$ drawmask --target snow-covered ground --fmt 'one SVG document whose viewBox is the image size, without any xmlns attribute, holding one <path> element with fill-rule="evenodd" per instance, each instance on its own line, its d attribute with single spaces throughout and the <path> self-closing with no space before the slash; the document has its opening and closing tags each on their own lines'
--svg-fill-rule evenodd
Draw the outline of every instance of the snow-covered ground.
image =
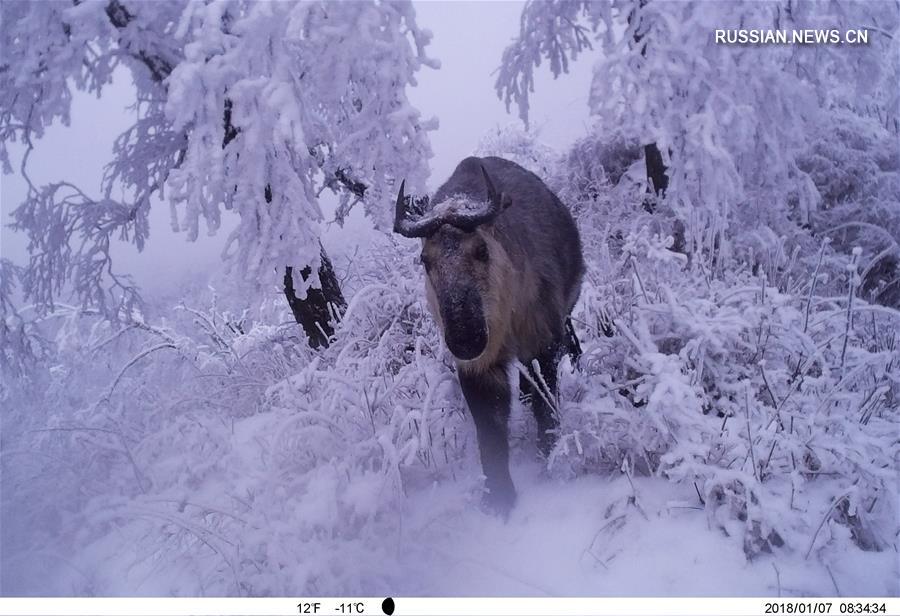
<svg viewBox="0 0 900 616">
<path fill-rule="evenodd" d="M 428 507 L 411 515 L 409 537 L 399 545 L 415 557 L 404 559 L 403 578 L 398 587 L 428 595 L 567 596 L 732 596 L 827 595 L 896 596 L 898 592 L 896 554 L 849 551 L 808 562 L 799 555 L 762 556 L 748 563 L 739 541 L 712 529 L 692 489 L 677 488 L 658 480 L 635 479 L 634 490 L 626 479 L 583 478 L 563 483 L 546 480 L 535 468 L 519 467 L 514 474 L 521 489 L 520 501 L 508 523 L 468 510 Z M 634 493 L 636 505 L 628 504 Z"/>
<path fill-rule="evenodd" d="M 394 510 L 385 513 L 391 520 L 345 542 L 338 535 L 328 540 L 326 560 L 335 568 L 332 576 L 320 574 L 311 587 L 307 574 L 319 565 L 299 534 L 277 546 L 278 563 L 258 574 L 283 578 L 285 583 L 275 594 L 286 594 L 295 587 L 325 595 L 354 593 L 372 596 L 832 596 L 898 596 L 897 553 L 834 549 L 806 560 L 801 551 L 762 555 L 748 562 L 739 539 L 712 527 L 692 487 L 676 486 L 661 479 L 589 476 L 565 481 L 548 473 L 534 458 L 534 447 L 523 446 L 515 451 L 512 473 L 520 491 L 519 501 L 507 522 L 480 511 L 478 504 L 478 464 L 473 458 L 461 467 L 458 477 L 418 487 Z M 224 556 L 213 551 L 241 538 L 198 531 L 193 541 L 209 541 L 207 550 L 191 544 L 150 547 L 146 544 L 166 523 L 161 500 L 147 498 L 142 506 L 149 523 L 136 528 L 114 530 L 83 554 L 49 554 L 23 563 L 9 560 L 4 574 L 7 591 L 41 594 L 184 595 L 228 593 L 230 585 L 206 587 L 202 567 Z M 184 501 L 194 507 L 201 503 L 211 511 L 229 500 L 226 495 L 202 489 Z M 297 518 L 335 515 L 335 511 L 319 510 L 312 492 L 290 510 Z M 263 456 L 261 443 L 244 442 L 237 426 L 233 444 L 250 457 Z M 196 554 L 172 558 L 164 549 L 183 549 Z M 234 472 L 228 488 L 237 490 L 241 472 Z M 266 527 L 246 531 L 267 534 Z M 179 526 L 173 509 L 172 527 Z M 291 530 L 270 528 L 273 534 Z"/>
</svg>

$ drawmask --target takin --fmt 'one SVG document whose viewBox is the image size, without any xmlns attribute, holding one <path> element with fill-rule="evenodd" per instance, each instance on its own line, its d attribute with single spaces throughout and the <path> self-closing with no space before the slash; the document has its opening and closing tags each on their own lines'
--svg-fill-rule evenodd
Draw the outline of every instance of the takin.
<svg viewBox="0 0 900 616">
<path fill-rule="evenodd" d="M 580 237 L 571 213 L 538 177 L 517 164 L 499 157 L 465 158 L 432 198 L 410 199 L 402 182 L 396 203 L 394 231 L 406 237 L 422 239 L 421 261 L 426 271 L 427 303 L 457 364 L 459 383 L 475 424 L 486 489 L 482 503 L 491 510 L 507 517 L 517 497 L 509 469 L 508 421 L 511 401 L 510 367 L 517 359 L 528 369 L 520 374 L 519 385 L 522 398 L 529 398 L 538 428 L 538 444 L 541 454 L 548 457 L 555 444 L 559 424 L 556 393 L 558 362 L 563 352 L 578 353 L 578 342 L 568 317 L 580 293 L 584 269 Z"/>
</svg>

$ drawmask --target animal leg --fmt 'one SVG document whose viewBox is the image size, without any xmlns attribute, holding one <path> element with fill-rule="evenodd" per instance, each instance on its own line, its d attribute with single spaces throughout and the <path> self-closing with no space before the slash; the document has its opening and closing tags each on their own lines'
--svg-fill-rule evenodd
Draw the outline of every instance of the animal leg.
<svg viewBox="0 0 900 616">
<path fill-rule="evenodd" d="M 510 409 L 511 394 L 506 372 L 503 368 L 497 367 L 483 374 L 470 374 L 460 371 L 459 380 L 465 398 L 475 423 L 478 443 L 487 492 L 484 498 L 484 503 L 489 509 L 506 517 L 515 503 L 516 494 L 509 470 L 509 448 L 507 428 Z"/>
<path fill-rule="evenodd" d="M 558 408 L 557 385 L 557 369 L 562 347 L 558 344 L 553 344 L 546 349 L 536 357 L 539 371 L 535 369 L 534 361 L 529 362 L 528 369 L 530 380 L 523 377 L 520 381 L 520 387 L 523 382 L 527 385 L 531 399 L 532 411 L 537 422 L 538 434 L 538 446 L 541 453 L 545 458 L 549 456 L 556 442 L 558 436 L 559 418 L 554 407 Z M 537 390 L 531 382 L 537 385 Z"/>
</svg>

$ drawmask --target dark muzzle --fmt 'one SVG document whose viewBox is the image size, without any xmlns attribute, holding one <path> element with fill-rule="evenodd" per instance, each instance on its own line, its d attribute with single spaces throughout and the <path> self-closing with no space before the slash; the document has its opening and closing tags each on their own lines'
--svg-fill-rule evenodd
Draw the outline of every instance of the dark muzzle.
<svg viewBox="0 0 900 616">
<path fill-rule="evenodd" d="M 441 310 L 446 344 L 453 355 L 462 360 L 471 360 L 481 355 L 487 344 L 487 330 L 480 295 L 476 290 L 471 288 L 463 291 L 449 293 L 441 303 Z"/>
</svg>

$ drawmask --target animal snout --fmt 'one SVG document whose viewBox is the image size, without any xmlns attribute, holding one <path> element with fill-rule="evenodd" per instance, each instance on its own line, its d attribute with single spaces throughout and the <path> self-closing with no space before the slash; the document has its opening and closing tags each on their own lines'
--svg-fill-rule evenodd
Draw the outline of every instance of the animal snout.
<svg viewBox="0 0 900 616">
<path fill-rule="evenodd" d="M 485 349 L 487 342 L 487 337 L 486 332 L 483 327 L 471 330 L 468 334 L 462 332 L 456 333 L 447 336 L 447 345 L 452 354 L 459 359 L 464 360 L 471 360 L 477 358 Z"/>
<path fill-rule="evenodd" d="M 480 297 L 477 291 L 472 288 L 453 294 L 442 302 L 442 313 L 445 329 L 445 341 L 452 354 L 460 360 L 472 360 L 481 355 L 487 345 L 487 330 Z"/>
</svg>

